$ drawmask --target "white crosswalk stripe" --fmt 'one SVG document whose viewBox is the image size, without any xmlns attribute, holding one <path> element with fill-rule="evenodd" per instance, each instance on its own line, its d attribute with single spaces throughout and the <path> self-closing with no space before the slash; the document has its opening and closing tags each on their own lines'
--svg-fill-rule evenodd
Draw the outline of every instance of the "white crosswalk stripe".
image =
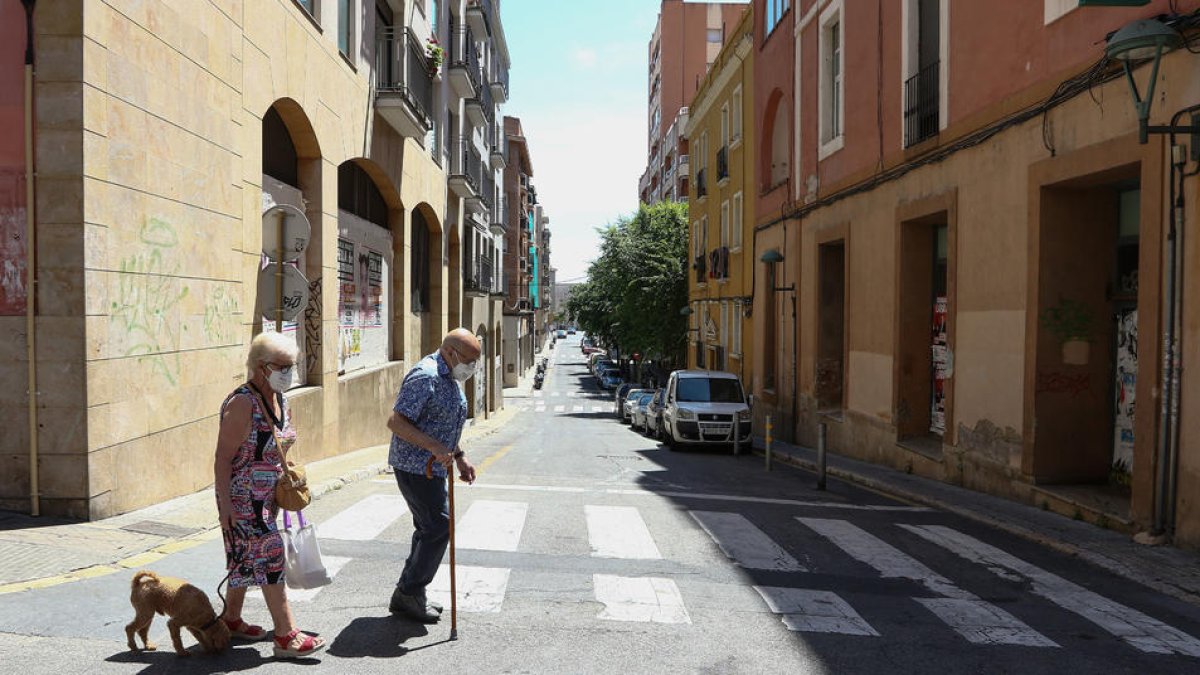
<svg viewBox="0 0 1200 675">
<path fill-rule="evenodd" d="M 565 410 L 565 405 L 556 405 L 554 408 L 554 412 L 558 413 L 566 411 Z"/>
<path fill-rule="evenodd" d="M 318 529 L 322 539 L 330 539 L 356 541 L 368 541 L 374 539 L 388 527 L 407 512 L 407 507 L 402 495 L 375 494 L 362 499 L 321 524 Z"/>
<path fill-rule="evenodd" d="M 605 609 L 597 617 L 605 620 L 683 624 L 690 624 L 691 620 L 676 583 L 670 579 L 654 577 L 624 577 L 612 575 L 594 574 L 593 585 L 596 599 L 605 605 Z"/>
<path fill-rule="evenodd" d="M 456 565 L 455 584 L 458 598 L 457 607 L 459 611 L 474 613 L 495 613 L 500 611 L 506 593 L 511 571 L 507 568 L 496 568 Z M 442 565 L 426 590 L 428 599 L 441 603 L 450 612 L 450 586 L 449 565 Z"/>
<path fill-rule="evenodd" d="M 789 630 L 803 632 L 831 633 L 868 636 L 879 636 L 878 632 L 855 611 L 848 603 L 835 593 L 828 591 L 810 590 L 786 587 L 770 587 L 754 586 L 755 590 L 763 597 L 772 612 L 783 615 L 782 620 Z"/>
<path fill-rule="evenodd" d="M 597 557 L 639 559 L 660 559 L 661 555 L 636 507 L 586 505 L 585 511 L 589 540 L 593 550 L 592 555 Z"/>
<path fill-rule="evenodd" d="M 1160 654 L 1176 653 L 1200 658 L 1200 640 L 1133 609 L 1106 598 L 974 538 L 944 526 L 932 525 L 926 526 L 900 525 L 905 529 L 954 553 L 967 560 L 984 566 L 998 575 L 1010 580 L 1017 579 L 1030 584 L 1031 592 L 1087 619 L 1141 651 Z"/>
<path fill-rule="evenodd" d="M 761 530 L 740 514 L 723 512 L 703 511 L 690 511 L 691 515 L 729 558 L 746 568 L 794 572 L 802 572 L 806 569 L 785 550 L 776 544 Z"/>
<path fill-rule="evenodd" d="M 1013 615 L 980 599 L 891 545 L 844 520 L 809 518 L 796 518 L 829 540 L 852 557 L 874 568 L 884 578 L 902 578 L 919 582 L 941 598 L 915 598 L 967 640 L 976 644 L 1010 644 L 1044 647 L 1057 647 L 1055 643 L 1023 623 Z"/>
<path fill-rule="evenodd" d="M 578 413 L 584 411 L 584 406 L 582 405 L 574 405 L 572 408 L 572 412 Z"/>
<path fill-rule="evenodd" d="M 528 505 L 523 502 L 514 502 L 483 500 L 475 500 L 456 527 L 456 546 L 465 549 L 507 551 L 517 551 L 527 513 Z"/>
</svg>

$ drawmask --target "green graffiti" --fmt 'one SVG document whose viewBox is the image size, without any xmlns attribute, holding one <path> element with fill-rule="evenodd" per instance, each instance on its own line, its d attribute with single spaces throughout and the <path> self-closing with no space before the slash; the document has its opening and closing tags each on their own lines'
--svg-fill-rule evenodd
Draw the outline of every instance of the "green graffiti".
<svg viewBox="0 0 1200 675">
<path fill-rule="evenodd" d="M 168 265 L 164 259 L 164 253 L 175 247 L 179 241 L 170 223 L 152 218 L 143 224 L 138 236 L 143 245 L 138 253 L 121 260 L 116 295 L 111 305 L 111 318 L 114 325 L 124 330 L 129 340 L 124 356 L 138 356 L 141 361 L 150 361 L 155 369 L 172 385 L 177 384 L 180 368 L 180 358 L 174 347 L 178 333 L 178 320 L 171 321 L 170 313 L 188 294 L 188 287 L 176 287 L 178 264 Z"/>
</svg>

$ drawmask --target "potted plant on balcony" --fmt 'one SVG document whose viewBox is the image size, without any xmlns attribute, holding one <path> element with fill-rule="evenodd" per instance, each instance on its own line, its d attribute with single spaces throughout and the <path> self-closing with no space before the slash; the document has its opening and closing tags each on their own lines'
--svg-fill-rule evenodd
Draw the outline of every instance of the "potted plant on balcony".
<svg viewBox="0 0 1200 675">
<path fill-rule="evenodd" d="M 1091 308 L 1082 302 L 1071 300 L 1063 300 L 1056 306 L 1044 310 L 1041 317 L 1043 327 L 1055 335 L 1061 343 L 1063 363 L 1067 365 L 1087 365 L 1089 361 L 1090 344 L 1094 319 L 1094 314 Z"/>
<path fill-rule="evenodd" d="M 427 41 L 426 46 L 427 62 L 430 76 L 435 77 L 439 74 L 441 65 L 443 63 L 445 52 L 435 37 L 431 36 Z"/>
</svg>

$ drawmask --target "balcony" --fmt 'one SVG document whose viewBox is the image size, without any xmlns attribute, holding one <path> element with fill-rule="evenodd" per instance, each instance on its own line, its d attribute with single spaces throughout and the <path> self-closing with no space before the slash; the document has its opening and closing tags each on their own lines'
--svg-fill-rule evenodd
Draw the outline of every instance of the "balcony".
<svg viewBox="0 0 1200 675">
<path fill-rule="evenodd" d="M 680 179 L 687 178 L 689 175 L 690 168 L 689 163 L 689 155 L 684 154 L 679 157 L 677 165 L 677 174 Z"/>
<path fill-rule="evenodd" d="M 475 198 L 468 200 L 468 207 L 472 209 L 477 215 L 486 215 L 491 211 L 495 193 L 495 181 L 493 171 L 486 167 L 482 166 L 482 159 L 481 162 L 481 178 L 479 194 Z"/>
<path fill-rule="evenodd" d="M 698 200 L 707 196 L 706 168 L 702 168 L 697 173 L 695 179 L 696 193 Z"/>
<path fill-rule="evenodd" d="M 722 186 L 729 180 L 729 173 L 728 150 L 727 146 L 722 146 L 718 151 L 716 156 L 718 184 Z"/>
<path fill-rule="evenodd" d="M 482 184 L 482 160 L 480 154 L 471 141 L 462 141 L 457 145 L 451 159 L 451 169 L 449 173 L 449 185 L 454 194 L 463 199 L 470 200 L 479 198 Z"/>
<path fill-rule="evenodd" d="M 491 35 L 490 24 L 492 17 L 492 4 L 491 0 L 468 0 L 466 11 L 466 16 L 467 22 L 471 29 L 476 35 L 487 36 Z"/>
<path fill-rule="evenodd" d="M 477 256 L 464 267 L 464 274 L 463 284 L 464 292 L 469 295 L 487 295 L 494 291 L 494 270 L 491 255 Z"/>
<path fill-rule="evenodd" d="M 450 66 L 448 71 L 451 87 L 458 98 L 468 99 L 476 96 L 476 92 L 480 86 L 481 71 L 479 54 L 476 46 L 473 32 L 465 26 L 458 26 L 450 33 Z"/>
<path fill-rule="evenodd" d="M 505 169 L 507 164 L 506 147 L 504 143 L 500 140 L 499 144 L 492 143 L 490 154 L 490 162 L 493 169 L 500 170 Z"/>
<path fill-rule="evenodd" d="M 506 233 L 508 220 L 507 199 L 503 196 L 499 196 L 491 211 L 490 230 L 495 235 L 502 235 Z"/>
<path fill-rule="evenodd" d="M 490 86 L 493 96 L 497 103 L 502 104 L 506 103 L 508 99 L 509 89 L 509 69 L 507 65 L 503 63 L 498 59 L 494 58 L 492 70 L 490 78 Z"/>
<path fill-rule="evenodd" d="M 936 135 L 939 130 L 939 62 L 936 61 L 924 67 L 904 83 L 904 94 L 905 98 L 904 109 L 905 147 L 910 147 Z"/>
<path fill-rule="evenodd" d="M 466 99 L 466 114 L 468 118 L 475 127 L 481 127 L 494 124 L 495 107 L 490 88 L 486 87 L 478 87 L 476 96 Z"/>
<path fill-rule="evenodd" d="M 432 127 L 433 87 L 430 62 L 426 59 L 424 46 L 410 30 L 390 27 L 378 30 L 375 75 L 377 82 L 376 107 L 381 116 L 403 137 L 423 139 Z"/>
</svg>

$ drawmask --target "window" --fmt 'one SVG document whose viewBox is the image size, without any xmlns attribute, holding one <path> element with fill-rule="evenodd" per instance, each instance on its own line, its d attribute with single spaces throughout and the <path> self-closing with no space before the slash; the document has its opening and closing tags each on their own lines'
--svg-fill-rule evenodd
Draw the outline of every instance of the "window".
<svg viewBox="0 0 1200 675">
<path fill-rule="evenodd" d="M 354 30 L 353 25 L 354 15 L 353 0 L 339 0 L 338 21 L 338 33 L 337 31 L 339 49 L 343 55 L 350 57 L 352 52 Z"/>
<path fill-rule="evenodd" d="M 1079 5 L 1078 0 L 1044 0 L 1044 24 L 1048 25 L 1070 12 L 1078 8 Z"/>
<path fill-rule="evenodd" d="M 766 0 L 766 22 L 764 28 L 764 37 L 769 36 L 780 22 L 783 16 L 790 8 L 791 0 Z"/>
<path fill-rule="evenodd" d="M 702 239 L 702 225 L 700 220 L 698 220 L 693 222 L 693 234 L 692 238 L 693 244 L 693 256 L 698 257 L 704 253 L 704 249 Z"/>
<path fill-rule="evenodd" d="M 685 402 L 742 403 L 745 399 L 740 383 L 737 379 L 721 377 L 690 377 L 677 379 L 677 401 Z"/>
<path fill-rule="evenodd" d="M 743 329 L 742 304 L 739 300 L 733 306 L 731 317 L 731 331 L 730 352 L 734 355 L 741 356 L 742 352 L 742 333 Z"/>
<path fill-rule="evenodd" d="M 412 242 L 410 259 L 412 306 L 413 313 L 422 313 L 431 310 L 430 295 L 430 262 L 431 248 L 429 228 L 423 215 L 419 210 L 413 210 L 412 215 Z"/>
<path fill-rule="evenodd" d="M 730 115 L 729 104 L 722 105 L 720 117 L 721 133 L 720 137 L 721 141 L 721 147 L 727 146 L 729 142 L 730 126 Z"/>
<path fill-rule="evenodd" d="M 317 11 L 316 4 L 317 0 L 297 0 L 300 5 L 307 11 L 309 15 L 316 17 Z"/>
<path fill-rule="evenodd" d="M 731 248 L 736 251 L 740 249 L 742 245 L 743 213 L 743 193 L 740 191 L 734 194 L 732 201 L 731 230 Z"/>
<path fill-rule="evenodd" d="M 724 248 L 732 245 L 730 229 L 730 216 L 729 203 L 727 200 L 722 202 L 720 212 L 721 244 Z"/>
<path fill-rule="evenodd" d="M 844 116 L 843 105 L 844 93 L 842 45 L 843 41 L 843 24 L 841 20 L 841 0 L 835 0 L 825 11 L 822 16 L 820 39 L 820 86 L 819 95 L 820 117 L 820 137 L 822 145 L 819 154 L 821 159 L 841 148 Z"/>
<path fill-rule="evenodd" d="M 741 85 L 739 85 L 733 90 L 731 107 L 732 111 L 731 130 L 731 142 L 735 144 L 741 140 L 742 132 L 742 116 L 743 98 Z"/>
<path fill-rule="evenodd" d="M 719 44 L 723 42 L 723 32 L 721 28 L 709 28 L 707 31 L 707 42 Z"/>
</svg>

